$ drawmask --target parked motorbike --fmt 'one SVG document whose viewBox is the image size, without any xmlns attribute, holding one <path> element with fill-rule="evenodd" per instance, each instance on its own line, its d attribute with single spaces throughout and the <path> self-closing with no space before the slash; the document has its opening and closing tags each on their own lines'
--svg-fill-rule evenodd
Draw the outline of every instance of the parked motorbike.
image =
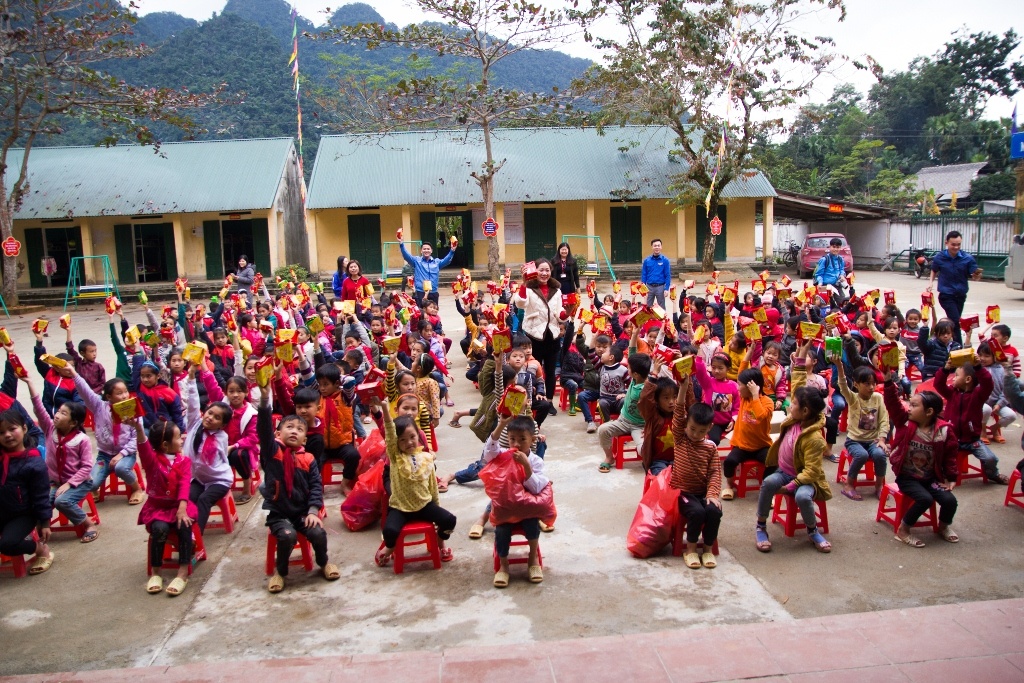
<svg viewBox="0 0 1024 683">
<path fill-rule="evenodd" d="M 932 243 L 928 243 L 927 247 L 914 249 L 913 245 L 911 245 L 911 264 L 917 278 L 920 279 L 926 273 L 930 272 L 932 261 L 934 254 L 930 248 Z"/>
</svg>

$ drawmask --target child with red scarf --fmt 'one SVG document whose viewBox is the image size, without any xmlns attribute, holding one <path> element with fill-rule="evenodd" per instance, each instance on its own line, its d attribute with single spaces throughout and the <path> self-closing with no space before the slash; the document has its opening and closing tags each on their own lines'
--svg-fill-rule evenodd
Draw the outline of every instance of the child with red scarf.
<svg viewBox="0 0 1024 683">
<path fill-rule="evenodd" d="M 313 548 L 316 562 L 326 579 L 332 581 L 341 577 L 337 565 L 329 562 L 327 536 L 319 515 L 323 502 L 323 490 L 320 471 L 315 458 L 304 450 L 307 430 L 307 421 L 296 415 L 286 415 L 274 431 L 272 424 L 272 414 L 267 386 L 262 386 L 257 419 L 257 428 L 260 444 L 260 460 L 265 476 L 263 509 L 268 511 L 266 526 L 277 541 L 276 571 L 268 581 L 267 590 L 274 594 L 284 589 L 284 578 L 289 574 L 289 559 L 299 533 L 303 534 Z"/>
<path fill-rule="evenodd" d="M 57 356 L 68 363 L 67 367 L 58 369 L 42 361 L 40 357 L 46 353 L 46 349 L 43 345 L 43 337 L 41 332 L 35 332 L 36 344 L 34 348 L 34 359 L 37 370 L 44 379 L 44 387 L 42 393 L 42 402 L 48 415 L 52 417 L 60 406 L 67 401 L 80 401 L 79 397 L 70 373 L 72 369 L 71 366 L 74 360 L 71 356 L 65 353 L 58 354 Z"/>
<path fill-rule="evenodd" d="M 11 556 L 22 556 L 35 553 L 35 559 L 28 574 L 39 574 L 49 569 L 55 556 L 48 547 L 52 509 L 49 498 L 49 481 L 46 463 L 35 448 L 35 438 L 28 433 L 31 422 L 19 411 L 9 409 L 0 413 L 0 554 Z M 34 527 L 39 540 L 31 536 Z"/>
<path fill-rule="evenodd" d="M 232 419 L 233 411 L 228 404 L 218 401 L 211 402 L 204 413 L 200 411 L 197 383 L 197 365 L 189 367 L 189 378 L 181 384 L 185 402 L 187 427 L 183 452 L 192 462 L 193 477 L 190 488 L 189 499 L 197 505 L 197 520 L 201 533 L 205 530 L 211 508 L 228 494 L 234 482 L 234 474 L 228 459 L 228 436 L 225 429 Z"/>
<path fill-rule="evenodd" d="M 144 426 L 149 429 L 159 420 L 173 421 L 183 433 L 185 429 L 185 423 L 182 412 L 182 403 L 177 393 L 165 382 L 161 379 L 158 366 L 152 361 L 148 360 L 142 363 L 136 364 L 132 372 L 132 381 L 129 386 L 135 393 L 142 405 L 144 413 Z"/>
</svg>

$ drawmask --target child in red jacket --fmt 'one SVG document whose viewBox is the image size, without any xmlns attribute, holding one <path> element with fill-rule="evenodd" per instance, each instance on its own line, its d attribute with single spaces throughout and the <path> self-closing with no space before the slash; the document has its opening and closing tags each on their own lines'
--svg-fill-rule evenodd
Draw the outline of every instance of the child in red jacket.
<svg viewBox="0 0 1024 683">
<path fill-rule="evenodd" d="M 990 373 L 983 366 L 966 363 L 956 368 L 951 388 L 947 383 L 948 376 L 953 367 L 951 361 L 947 360 L 945 366 L 936 372 L 934 382 L 935 389 L 946 402 L 942 415 L 950 422 L 958 441 L 960 450 L 969 451 L 980 460 L 986 480 L 1005 485 L 1009 479 L 998 472 L 998 457 L 980 440 L 984 425 L 983 408 L 993 389 L 993 381 Z"/>
</svg>

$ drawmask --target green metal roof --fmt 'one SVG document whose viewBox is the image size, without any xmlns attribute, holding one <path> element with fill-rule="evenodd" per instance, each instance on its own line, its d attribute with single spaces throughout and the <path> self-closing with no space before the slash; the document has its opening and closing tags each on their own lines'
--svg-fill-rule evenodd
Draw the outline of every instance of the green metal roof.
<svg viewBox="0 0 1024 683">
<path fill-rule="evenodd" d="M 492 133 L 494 159 L 506 160 L 495 179 L 495 201 L 609 200 L 627 189 L 631 198 L 669 198 L 671 177 L 684 171 L 684 164 L 668 155 L 676 137 L 670 129 L 662 127 L 627 126 L 607 129 L 603 137 L 594 129 L 564 128 L 501 129 Z M 480 131 L 417 131 L 386 134 L 353 134 L 321 137 L 311 179 L 307 207 L 313 209 L 362 206 L 384 206 L 429 204 L 457 204 L 480 201 L 480 190 L 469 173 L 480 168 L 485 155 Z M 750 177 L 733 181 L 723 189 L 723 198 L 773 197 L 777 194 L 767 178 L 757 170 Z"/>
<path fill-rule="evenodd" d="M 74 217 L 113 216 L 269 209 L 273 204 L 294 143 L 290 138 L 270 139 L 228 140 L 164 143 L 157 154 L 151 146 L 121 145 L 110 147 L 34 147 L 29 156 L 29 189 L 15 219 L 56 219 Z M 11 184 L 23 158 L 23 150 L 15 149 L 8 156 L 7 185 Z"/>
</svg>

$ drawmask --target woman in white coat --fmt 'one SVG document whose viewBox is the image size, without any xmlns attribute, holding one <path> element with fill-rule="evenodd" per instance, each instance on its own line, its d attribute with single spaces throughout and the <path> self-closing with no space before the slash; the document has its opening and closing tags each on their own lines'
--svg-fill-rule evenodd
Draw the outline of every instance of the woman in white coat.
<svg viewBox="0 0 1024 683">
<path fill-rule="evenodd" d="M 532 342 L 532 354 L 543 367 L 545 378 L 545 389 L 548 400 L 552 398 L 555 385 L 556 365 L 560 351 L 559 322 L 568 318 L 562 304 L 560 284 L 552 279 L 552 265 L 547 259 L 541 258 L 536 261 L 537 277 L 522 284 L 514 298 L 515 305 L 524 310 L 522 329 Z"/>
</svg>

